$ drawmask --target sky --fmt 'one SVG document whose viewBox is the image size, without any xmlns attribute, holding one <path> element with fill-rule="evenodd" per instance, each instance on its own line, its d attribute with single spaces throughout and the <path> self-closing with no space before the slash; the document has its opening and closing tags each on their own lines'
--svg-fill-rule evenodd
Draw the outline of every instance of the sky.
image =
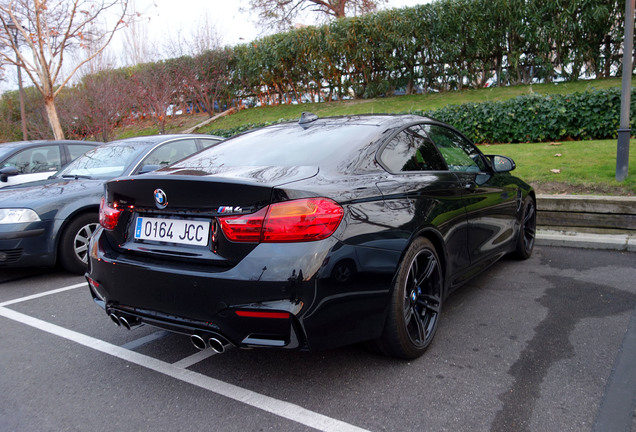
<svg viewBox="0 0 636 432">
<path fill-rule="evenodd" d="M 253 18 L 249 13 L 239 11 L 241 7 L 247 8 L 249 0 L 136 0 L 137 11 L 144 11 L 150 19 L 149 24 L 151 34 L 159 35 L 166 29 L 185 29 L 191 25 L 195 25 L 207 14 L 209 22 L 213 24 L 222 39 L 223 45 L 234 45 L 242 42 L 254 40 L 259 37 L 259 31 L 252 22 Z M 428 3 L 432 0 L 388 0 L 383 8 L 396 8 Z"/>
</svg>

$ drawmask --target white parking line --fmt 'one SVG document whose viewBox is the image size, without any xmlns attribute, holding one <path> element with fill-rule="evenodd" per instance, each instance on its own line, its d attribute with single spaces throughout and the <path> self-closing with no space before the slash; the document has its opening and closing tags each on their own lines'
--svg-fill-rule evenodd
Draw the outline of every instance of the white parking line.
<svg viewBox="0 0 636 432">
<path fill-rule="evenodd" d="M 169 332 L 168 331 L 160 330 L 143 337 L 137 339 L 120 346 L 123 347 L 121 348 L 132 350 L 138 349 L 142 346 L 155 341 L 163 338 L 167 336 Z"/>
<path fill-rule="evenodd" d="M 182 368 L 187 368 L 214 355 L 217 354 L 215 351 L 210 348 L 203 350 L 198 352 L 174 363 L 171 364 L 175 367 Z"/>
<path fill-rule="evenodd" d="M 223 382 L 199 373 L 156 359 L 62 327 L 24 314 L 4 307 L 5 305 L 20 302 L 16 301 L 0 304 L 0 316 L 7 318 L 77 343 L 84 346 L 138 365 L 229 398 L 289 420 L 323 431 L 346 432 L 362 432 L 366 430 L 306 409 L 300 406 L 286 402 Z M 60 292 L 66 289 L 54 290 Z M 20 300 L 25 301 L 26 297 Z M 38 298 L 32 296 L 28 298 Z"/>
<path fill-rule="evenodd" d="M 88 286 L 87 282 L 77 284 L 57 289 L 48 291 L 41 293 L 12 300 L 0 303 L 0 307 L 4 307 L 10 305 L 26 301 L 43 297 L 54 294 L 82 287 L 86 287 L 88 290 Z"/>
</svg>

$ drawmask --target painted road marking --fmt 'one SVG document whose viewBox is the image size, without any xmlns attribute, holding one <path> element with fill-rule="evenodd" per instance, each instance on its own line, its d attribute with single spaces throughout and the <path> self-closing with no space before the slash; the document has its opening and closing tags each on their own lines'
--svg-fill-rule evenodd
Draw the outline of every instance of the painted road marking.
<svg viewBox="0 0 636 432">
<path fill-rule="evenodd" d="M 123 347 L 121 348 L 132 350 L 136 349 L 142 346 L 155 341 L 163 338 L 169 335 L 169 331 L 161 330 L 152 333 L 148 335 L 137 339 L 120 346 Z"/>
<path fill-rule="evenodd" d="M 40 295 L 30 296 L 0 304 L 0 316 L 13 320 L 40 330 L 63 338 L 100 352 L 110 355 L 204 389 L 247 405 L 318 430 L 328 432 L 365 432 L 366 430 L 350 424 L 315 412 L 294 404 L 280 400 L 221 381 L 176 365 L 168 363 L 74 331 L 24 314 L 5 307 L 6 305 L 41 297 L 86 285 L 80 284 L 47 292 Z"/>
<path fill-rule="evenodd" d="M 0 307 L 4 307 L 10 305 L 18 303 L 51 295 L 82 287 L 86 287 L 88 290 L 88 286 L 87 282 L 81 283 L 45 292 L 24 297 L 0 303 Z"/>
<path fill-rule="evenodd" d="M 212 356 L 218 354 L 210 348 L 205 349 L 194 354 L 172 364 L 174 367 L 183 368 L 187 368 L 191 366 Z"/>
</svg>

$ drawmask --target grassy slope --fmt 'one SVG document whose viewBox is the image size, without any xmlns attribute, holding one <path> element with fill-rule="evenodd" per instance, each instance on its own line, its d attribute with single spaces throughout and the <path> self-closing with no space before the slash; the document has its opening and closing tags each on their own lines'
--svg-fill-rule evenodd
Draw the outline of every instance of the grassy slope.
<svg viewBox="0 0 636 432">
<path fill-rule="evenodd" d="M 260 123 L 282 119 L 291 119 L 298 118 L 303 111 L 309 111 L 321 116 L 341 115 L 371 113 L 400 113 L 415 110 L 430 110 L 440 108 L 446 105 L 510 99 L 525 94 L 533 93 L 548 94 L 565 94 L 585 91 L 594 88 L 598 89 L 602 88 L 621 87 L 621 82 L 619 78 L 605 80 L 583 81 L 555 84 L 544 84 L 508 87 L 500 87 L 454 92 L 438 93 L 336 102 L 294 105 L 284 105 L 249 109 L 224 118 L 200 131 L 204 132 L 214 129 L 230 128 L 247 123 Z"/>
<path fill-rule="evenodd" d="M 535 186 L 539 193 L 560 193 L 636 195 L 636 174 L 631 174 L 626 181 L 619 183 L 615 181 L 616 140 L 564 142 L 557 146 L 546 143 L 524 144 L 505 144 L 481 148 L 486 153 L 494 153 L 507 155 L 515 159 L 518 167 L 515 173 Z M 399 113 L 414 110 L 428 110 L 440 108 L 446 105 L 493 100 L 504 100 L 533 92 L 543 94 L 568 94 L 595 88 L 621 87 L 620 77 L 606 80 L 582 81 L 566 83 L 493 88 L 453 92 L 313 104 L 285 105 L 249 109 L 223 118 L 216 122 L 199 130 L 200 133 L 208 133 L 212 130 L 230 128 L 249 123 L 257 124 L 282 119 L 297 119 L 304 110 L 323 116 L 370 113 Z M 177 132 L 204 120 L 207 116 L 182 116 L 171 120 L 167 132 Z M 122 135 L 129 136 L 156 133 L 156 129 L 147 124 L 122 131 Z M 636 173 L 636 148 L 630 154 L 631 173 Z M 551 169 L 560 169 L 560 174 L 551 173 Z"/>
</svg>

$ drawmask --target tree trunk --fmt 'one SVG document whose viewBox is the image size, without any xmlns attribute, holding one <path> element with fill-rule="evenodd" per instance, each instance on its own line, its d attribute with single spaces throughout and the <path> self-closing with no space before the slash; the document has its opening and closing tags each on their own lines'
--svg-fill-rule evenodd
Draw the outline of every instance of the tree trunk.
<svg viewBox="0 0 636 432">
<path fill-rule="evenodd" d="M 60 123 L 55 105 L 53 96 L 45 96 L 44 101 L 47 114 L 49 121 L 55 140 L 63 140 L 65 137 Z"/>
</svg>

